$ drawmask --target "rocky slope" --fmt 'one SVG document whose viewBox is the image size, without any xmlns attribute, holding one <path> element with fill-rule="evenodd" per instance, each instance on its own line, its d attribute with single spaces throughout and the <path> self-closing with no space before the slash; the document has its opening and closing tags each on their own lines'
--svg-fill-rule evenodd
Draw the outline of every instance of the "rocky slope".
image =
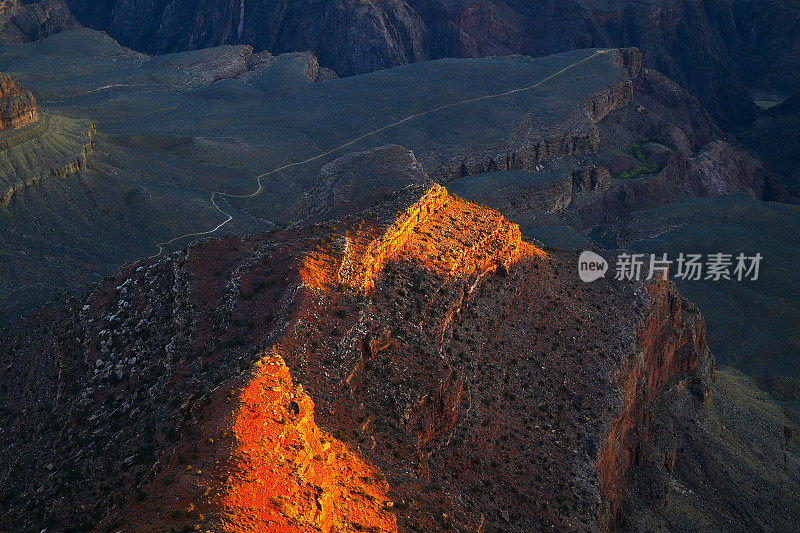
<svg viewBox="0 0 800 533">
<path fill-rule="evenodd" d="M 67 0 L 79 20 L 89 26 L 107 31 L 124 45 L 154 54 L 231 43 L 243 43 L 274 52 L 311 50 L 328 66 L 345 76 L 437 57 L 480 57 L 518 53 L 539 56 L 588 47 L 640 47 L 648 67 L 657 69 L 689 89 L 726 127 L 747 127 L 757 113 L 747 88 L 786 93 L 797 85 L 797 53 L 800 40 L 797 5 L 781 0 L 758 2 L 751 0 L 695 2 L 652 0 L 646 2 L 550 1 L 532 3 L 522 0 L 477 2 L 461 0 L 435 2 L 390 0 L 368 3 L 345 0 L 328 0 L 313 4 L 274 0 L 238 3 L 225 0 L 210 2 L 156 2 L 152 0 Z"/>
<path fill-rule="evenodd" d="M 36 100 L 31 92 L 22 88 L 15 80 L 4 74 L 0 74 L 0 131 L 11 129 L 15 129 L 30 123 L 37 119 L 37 111 Z"/>
<path fill-rule="evenodd" d="M 201 243 L 167 258 L 132 264 L 97 286 L 85 300 L 30 319 L 2 349 L 1 444 L 4 457 L 0 524 L 13 530 L 83 530 L 146 531 L 181 528 L 221 531 L 374 531 L 459 529 L 527 531 L 543 527 L 608 529 L 624 521 L 628 490 L 648 449 L 654 397 L 680 386 L 705 403 L 713 364 L 704 341 L 704 324 L 697 311 L 664 282 L 648 287 L 603 280 L 589 287 L 576 279 L 572 254 L 547 253 L 521 240 L 519 230 L 495 212 L 458 199 L 436 185 L 406 187 L 364 213 L 334 223 L 246 238 L 229 238 Z"/>
</svg>

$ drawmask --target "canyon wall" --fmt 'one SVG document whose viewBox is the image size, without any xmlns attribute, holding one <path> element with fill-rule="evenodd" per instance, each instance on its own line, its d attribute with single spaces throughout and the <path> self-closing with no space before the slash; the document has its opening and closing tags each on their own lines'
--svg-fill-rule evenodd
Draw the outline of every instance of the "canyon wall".
<svg viewBox="0 0 800 533">
<path fill-rule="evenodd" d="M 33 3 L 21 3 L 17 0 L 3 0 L 0 4 L 0 46 L 4 46 L 31 42 L 60 32 L 78 29 L 82 26 L 76 21 L 64 0 L 43 0 Z"/>
<path fill-rule="evenodd" d="M 713 362 L 705 340 L 705 322 L 695 306 L 682 300 L 675 286 L 668 282 L 658 281 L 649 285 L 650 307 L 645 320 L 637 330 L 636 342 L 638 353 L 627 361 L 622 361 L 616 372 L 616 380 L 621 396 L 621 407 L 611 423 L 604 443 L 596 461 L 603 499 L 598 520 L 602 530 L 613 530 L 625 523 L 621 503 L 626 497 L 625 480 L 630 468 L 641 464 L 648 451 L 647 444 L 650 434 L 652 403 L 661 392 L 662 387 L 685 387 L 688 382 L 694 393 L 704 400 L 709 393 Z M 674 454 L 664 459 L 673 464 L 676 459 Z"/>
<path fill-rule="evenodd" d="M 282 0 L 261 0 L 241 4 L 220 0 L 212 2 L 158 2 L 151 0 L 67 0 L 79 20 L 88 26 L 107 31 L 124 45 L 148 53 L 162 53 L 226 44 L 247 44 L 274 52 L 312 50 L 324 65 L 345 76 L 423 60 L 444 57 L 485 57 L 517 53 L 539 56 L 580 48 L 637 46 L 643 51 L 645 65 L 659 70 L 691 90 L 723 125 L 733 128 L 747 127 L 757 114 L 747 87 L 787 92 L 797 85 L 797 52 L 800 41 L 797 6 L 778 0 L 765 2 L 708 0 L 701 2 L 650 0 L 643 2 L 564 2 L 552 0 L 533 3 L 521 0 L 477 2 L 450 0 L 441 3 L 418 0 L 363 3 L 346 0 L 326 0 L 320 4 L 298 4 Z"/>
</svg>

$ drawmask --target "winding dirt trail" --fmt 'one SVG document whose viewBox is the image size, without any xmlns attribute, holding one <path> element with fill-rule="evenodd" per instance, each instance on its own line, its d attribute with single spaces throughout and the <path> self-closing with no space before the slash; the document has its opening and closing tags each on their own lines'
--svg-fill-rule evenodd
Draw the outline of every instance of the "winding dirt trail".
<svg viewBox="0 0 800 533">
<path fill-rule="evenodd" d="M 159 251 L 149 258 L 159 257 L 163 252 L 164 247 L 185 238 L 207 235 L 214 233 L 232 221 L 234 216 L 222 210 L 216 203 L 216 199 L 222 196 L 230 198 L 250 198 L 258 196 L 263 190 L 262 180 L 281 171 L 313 162 L 351 146 L 365 139 L 415 119 L 447 109 L 486 100 L 500 98 L 535 89 L 574 68 L 600 55 L 611 53 L 613 49 L 598 50 L 588 56 L 565 67 L 533 84 L 505 91 L 472 98 L 446 104 L 418 112 L 365 133 L 343 144 L 303 160 L 283 165 L 261 174 L 243 183 L 241 185 L 254 181 L 258 184 L 255 191 L 249 194 L 239 195 L 216 191 L 211 194 L 210 200 L 215 210 L 225 216 L 225 220 L 209 230 L 184 234 L 155 244 Z"/>
</svg>

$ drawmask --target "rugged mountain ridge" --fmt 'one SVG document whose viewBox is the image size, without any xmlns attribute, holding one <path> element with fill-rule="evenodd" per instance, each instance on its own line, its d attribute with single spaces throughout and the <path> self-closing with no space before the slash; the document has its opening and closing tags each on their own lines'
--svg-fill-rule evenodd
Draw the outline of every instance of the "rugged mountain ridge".
<svg viewBox="0 0 800 533">
<path fill-rule="evenodd" d="M 705 399 L 711 363 L 698 313 L 664 282 L 650 288 L 604 280 L 588 289 L 572 274 L 574 256 L 546 252 L 522 241 L 518 228 L 493 211 L 455 198 L 436 185 L 403 189 L 365 213 L 335 223 L 253 237 L 207 241 L 163 259 L 132 264 L 98 286 L 88 298 L 55 316 L 47 313 L 31 320 L 3 351 L 2 452 L 16 459 L 4 468 L 0 523 L 21 531 L 43 527 L 145 531 L 183 526 L 223 531 L 274 529 L 293 531 L 439 529 L 447 527 L 525 531 L 542 526 L 611 528 L 623 518 L 626 481 L 647 451 L 650 402 L 654 394 L 689 378 L 700 400 Z"/>
</svg>

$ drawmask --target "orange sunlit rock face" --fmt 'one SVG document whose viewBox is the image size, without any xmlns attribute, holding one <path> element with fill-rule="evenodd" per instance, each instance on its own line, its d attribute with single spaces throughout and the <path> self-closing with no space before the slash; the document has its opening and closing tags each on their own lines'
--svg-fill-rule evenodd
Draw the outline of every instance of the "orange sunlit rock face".
<svg viewBox="0 0 800 533">
<path fill-rule="evenodd" d="M 36 101 L 31 92 L 22 88 L 15 80 L 4 74 L 0 74 L 0 131 L 18 128 L 36 120 L 37 118 L 37 108 Z"/>
<path fill-rule="evenodd" d="M 339 440 L 319 430 L 314 420 L 314 404 L 301 385 L 294 385 L 277 347 L 260 359 L 247 383 L 234 392 L 231 422 L 226 426 L 233 441 L 230 449 L 218 448 L 206 505 L 207 513 L 225 531 L 393 531 L 398 527 L 387 496 L 389 488 L 382 473 L 367 464 Z M 545 253 L 523 242 L 518 228 L 493 211 L 450 196 L 443 187 L 434 184 L 402 210 L 392 206 L 369 222 L 347 223 L 318 240 L 309 250 L 300 253 L 300 278 L 305 288 L 318 298 L 335 298 L 339 283 L 369 291 L 383 265 L 394 258 L 411 258 L 433 275 L 462 280 L 471 287 L 488 272 L 506 271 L 523 255 L 545 258 Z M 448 427 L 447 417 L 421 409 L 408 426 L 421 428 L 421 445 Z M 458 379 L 441 390 L 444 409 L 454 413 L 462 395 Z M 286 345 L 288 350 L 305 350 L 291 334 L 275 346 Z M 303 314 L 323 317 L 326 313 L 312 305 Z M 441 418 L 430 430 L 422 430 L 431 416 Z M 379 339 L 374 343 L 378 351 L 387 345 Z M 294 353 L 293 358 L 313 356 Z"/>
<path fill-rule="evenodd" d="M 369 530 L 374 531 L 396 531 L 396 521 L 386 497 L 388 487 L 382 474 L 364 463 L 341 442 L 319 430 L 314 421 L 314 404 L 300 385 L 294 385 L 282 358 L 275 353 L 260 359 L 251 381 L 238 393 L 231 430 L 235 443 L 229 460 L 220 466 L 220 474 L 226 476 L 219 495 L 211 500 L 217 505 L 222 530 L 242 532 L 292 532 Z"/>
<path fill-rule="evenodd" d="M 375 238 L 366 243 L 366 249 L 360 250 L 356 247 L 346 259 L 340 272 L 342 282 L 368 290 L 374 288 L 374 277 L 380 270 L 386 260 L 405 246 L 409 239 L 413 230 L 441 208 L 447 202 L 448 196 L 446 190 L 438 185 L 434 185 L 418 199 L 406 208 L 401 204 L 394 213 L 390 212 L 385 214 L 384 220 L 390 222 L 385 230 Z M 376 222 L 381 221 L 378 216 Z"/>
<path fill-rule="evenodd" d="M 518 226 L 507 221 L 496 211 L 470 203 L 449 195 L 444 187 L 433 184 L 419 199 L 404 209 L 400 207 L 394 215 L 393 221 L 381 235 L 368 242 L 365 250 L 360 251 L 356 245 L 351 252 L 352 257 L 347 258 L 340 273 L 341 281 L 369 290 L 374 287 L 374 278 L 386 262 L 394 256 L 413 256 L 423 265 L 436 273 L 456 278 L 465 278 L 499 268 L 506 269 L 525 253 L 532 253 L 541 257 L 546 255 L 543 251 L 523 242 Z"/>
</svg>

